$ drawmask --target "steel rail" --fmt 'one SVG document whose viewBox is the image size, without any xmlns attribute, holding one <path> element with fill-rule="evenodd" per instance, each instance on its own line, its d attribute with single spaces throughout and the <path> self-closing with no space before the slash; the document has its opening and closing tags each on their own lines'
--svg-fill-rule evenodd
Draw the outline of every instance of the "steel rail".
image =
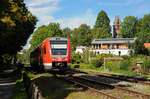
<svg viewBox="0 0 150 99">
<path fill-rule="evenodd" d="M 150 80 L 145 78 L 141 79 L 143 78 L 134 78 L 129 76 L 121 75 L 114 75 L 105 73 L 99 74 L 93 73 L 95 72 L 89 72 L 97 76 L 101 76 L 109 78 L 118 79 L 119 80 L 126 81 L 134 83 L 138 83 L 143 85 L 147 85 L 150 86 Z M 75 69 L 72 71 L 82 72 L 83 72 L 83 71 Z M 142 82 L 142 80 L 143 80 L 143 81 Z"/>
<path fill-rule="evenodd" d="M 117 97 L 115 97 L 111 95 L 98 90 L 94 88 L 88 86 L 79 82 L 72 80 L 75 78 L 70 77 L 73 79 L 66 78 L 62 77 L 64 78 L 60 77 L 62 78 L 58 77 L 56 78 L 59 78 L 72 83 L 76 85 L 74 86 L 82 86 L 80 87 L 86 88 L 99 94 L 103 95 L 103 99 L 120 99 Z"/>
<path fill-rule="evenodd" d="M 122 91 L 126 92 L 130 94 L 135 94 L 133 95 L 138 96 L 142 98 L 143 99 L 150 99 L 150 95 L 145 94 L 138 92 L 127 89 L 116 86 L 111 85 L 107 83 L 101 82 L 95 81 L 97 80 L 90 79 L 83 77 L 76 77 L 74 78 L 82 79 L 92 82 L 99 84 L 104 85 L 111 87 L 113 87 L 121 91 Z"/>
<path fill-rule="evenodd" d="M 109 78 L 118 79 L 119 80 L 126 81 L 134 83 L 138 83 L 143 85 L 147 85 L 150 86 L 150 82 L 148 81 L 139 81 L 138 79 L 130 78 L 125 77 L 127 78 L 123 77 L 125 78 L 123 78 L 115 76 L 117 77 L 109 75 L 107 75 L 103 74 L 105 75 L 101 74 L 96 74 L 97 76 L 101 76 Z"/>
</svg>

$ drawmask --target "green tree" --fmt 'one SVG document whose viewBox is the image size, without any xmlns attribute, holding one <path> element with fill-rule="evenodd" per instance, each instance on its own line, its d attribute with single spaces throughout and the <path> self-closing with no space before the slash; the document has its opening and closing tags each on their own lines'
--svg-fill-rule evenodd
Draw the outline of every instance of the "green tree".
<svg viewBox="0 0 150 99">
<path fill-rule="evenodd" d="M 94 39 L 103 38 L 112 38 L 112 35 L 111 34 L 106 32 L 104 28 L 96 28 L 92 30 L 93 37 Z"/>
<path fill-rule="evenodd" d="M 100 11 L 97 17 L 96 24 L 95 22 L 93 33 L 92 33 L 94 38 L 102 38 L 100 37 L 105 38 L 106 38 L 111 36 L 110 32 L 111 34 L 111 31 L 110 20 L 105 11 L 101 10 L 103 11 Z"/>
<path fill-rule="evenodd" d="M 124 19 L 124 20 L 121 25 L 121 32 L 120 36 L 123 38 L 131 38 L 136 37 L 137 33 L 138 20 L 137 17 L 131 16 L 126 16 Z"/>
<path fill-rule="evenodd" d="M 143 18 L 142 18 L 140 23 L 141 23 L 139 28 L 139 32 L 140 32 L 138 36 L 140 39 L 142 34 L 143 35 L 144 41 L 145 42 L 150 42 L 150 14 L 146 14 L 146 16 L 145 14 Z"/>
<path fill-rule="evenodd" d="M 135 55 L 140 54 L 144 54 L 144 55 L 148 54 L 148 50 L 144 47 L 144 39 L 142 35 L 141 34 L 141 38 L 137 38 L 135 42 L 134 43 L 134 51 Z"/>
<path fill-rule="evenodd" d="M 31 47 L 30 50 L 32 50 L 38 46 L 40 45 L 38 44 L 41 44 L 46 38 L 51 37 L 59 37 L 63 36 L 62 30 L 60 29 L 60 25 L 57 23 L 48 23 L 50 24 L 46 26 L 44 25 L 39 27 L 34 33 L 30 42 L 31 43 Z"/>
<path fill-rule="evenodd" d="M 89 63 L 89 59 L 90 55 L 89 57 L 90 53 L 89 48 L 85 48 L 87 49 L 84 49 L 82 55 L 81 56 L 83 57 L 81 57 L 84 63 Z"/>
<path fill-rule="evenodd" d="M 0 59 L 2 59 L 2 56 L 7 54 L 11 56 L 11 55 L 13 56 L 18 52 L 16 51 L 20 51 L 24 45 L 25 45 L 27 40 L 31 34 L 32 34 L 36 24 L 37 20 L 37 18 L 31 14 L 28 10 L 25 5 L 24 0 L 1 0 L 0 3 L 0 29 L 1 27 L 0 34 Z M 0 61 L 1 63 L 4 61 Z"/>
<path fill-rule="evenodd" d="M 144 43 L 147 43 L 145 42 L 149 43 L 150 41 L 150 14 L 146 14 L 145 16 L 144 14 L 144 17 L 140 19 L 138 27 L 137 31 L 138 29 L 138 32 L 137 39 L 134 44 L 134 48 L 135 54 L 143 54 L 148 55 L 149 54 L 148 51 L 149 53 L 148 48 L 147 50 L 144 46 Z"/>
<path fill-rule="evenodd" d="M 72 34 L 72 30 L 69 28 L 67 27 L 63 29 L 63 36 L 69 39 L 71 39 Z"/>
<path fill-rule="evenodd" d="M 30 63 L 30 60 L 29 53 L 30 55 L 29 51 L 25 50 L 23 50 L 22 53 L 17 53 L 17 57 L 20 61 L 21 63 L 25 64 Z"/>
<path fill-rule="evenodd" d="M 72 33 L 72 44 L 76 46 L 82 45 L 83 46 L 89 46 L 90 42 L 91 44 L 91 38 L 92 40 L 91 35 L 91 31 L 90 26 L 89 26 L 85 24 L 81 24 L 79 28 L 75 28 Z"/>
</svg>

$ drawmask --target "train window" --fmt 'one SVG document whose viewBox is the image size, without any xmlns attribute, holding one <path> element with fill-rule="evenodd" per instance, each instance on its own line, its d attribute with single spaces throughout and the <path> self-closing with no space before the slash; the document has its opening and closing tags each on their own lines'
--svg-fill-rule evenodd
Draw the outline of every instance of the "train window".
<svg viewBox="0 0 150 99">
<path fill-rule="evenodd" d="M 50 40 L 51 48 L 52 55 L 67 55 L 67 41 L 60 41 L 52 40 L 51 42 Z"/>
</svg>

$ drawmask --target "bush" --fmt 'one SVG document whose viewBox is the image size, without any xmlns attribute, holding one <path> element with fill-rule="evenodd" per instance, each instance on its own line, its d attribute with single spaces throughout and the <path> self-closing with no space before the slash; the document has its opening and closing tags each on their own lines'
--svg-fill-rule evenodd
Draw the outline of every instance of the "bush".
<svg viewBox="0 0 150 99">
<path fill-rule="evenodd" d="M 143 65 L 142 63 L 142 68 L 143 68 L 145 73 L 149 73 L 150 71 L 150 60 L 144 60 Z"/>
<path fill-rule="evenodd" d="M 131 57 L 127 55 L 123 55 L 122 58 L 126 60 L 129 60 L 130 58 Z"/>
<path fill-rule="evenodd" d="M 81 55 L 78 53 L 74 53 L 72 56 L 72 63 L 81 63 L 82 62 L 81 59 Z"/>
<path fill-rule="evenodd" d="M 98 54 L 96 57 L 96 58 L 90 60 L 90 64 L 91 64 L 96 67 L 99 67 L 103 65 L 104 61 L 104 57 L 112 57 L 114 55 L 110 54 L 106 54 L 102 53 L 103 54 Z"/>
<path fill-rule="evenodd" d="M 91 59 L 90 61 L 90 65 L 91 63 L 94 67 L 98 67 L 102 64 L 98 63 L 101 62 L 96 58 L 97 59 Z"/>
<path fill-rule="evenodd" d="M 129 67 L 130 63 L 128 60 L 123 60 L 120 64 L 120 70 L 128 70 L 128 65 Z"/>
<path fill-rule="evenodd" d="M 110 71 L 114 71 L 114 72 L 120 69 L 120 62 L 122 61 L 114 60 L 107 60 L 105 63 L 105 68 L 106 68 Z"/>
<path fill-rule="evenodd" d="M 148 68 L 150 68 L 150 60 L 144 60 L 143 64 L 141 65 L 144 66 Z"/>
</svg>

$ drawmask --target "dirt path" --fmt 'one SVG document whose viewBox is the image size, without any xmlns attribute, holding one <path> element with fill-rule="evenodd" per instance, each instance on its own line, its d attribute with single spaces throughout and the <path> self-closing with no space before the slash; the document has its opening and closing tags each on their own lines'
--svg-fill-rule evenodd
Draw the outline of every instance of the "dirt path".
<svg viewBox="0 0 150 99">
<path fill-rule="evenodd" d="M 11 99 L 12 94 L 12 90 L 15 85 L 15 80 L 13 74 L 10 72 L 3 72 L 5 73 L 0 73 L 0 99 Z"/>
</svg>

